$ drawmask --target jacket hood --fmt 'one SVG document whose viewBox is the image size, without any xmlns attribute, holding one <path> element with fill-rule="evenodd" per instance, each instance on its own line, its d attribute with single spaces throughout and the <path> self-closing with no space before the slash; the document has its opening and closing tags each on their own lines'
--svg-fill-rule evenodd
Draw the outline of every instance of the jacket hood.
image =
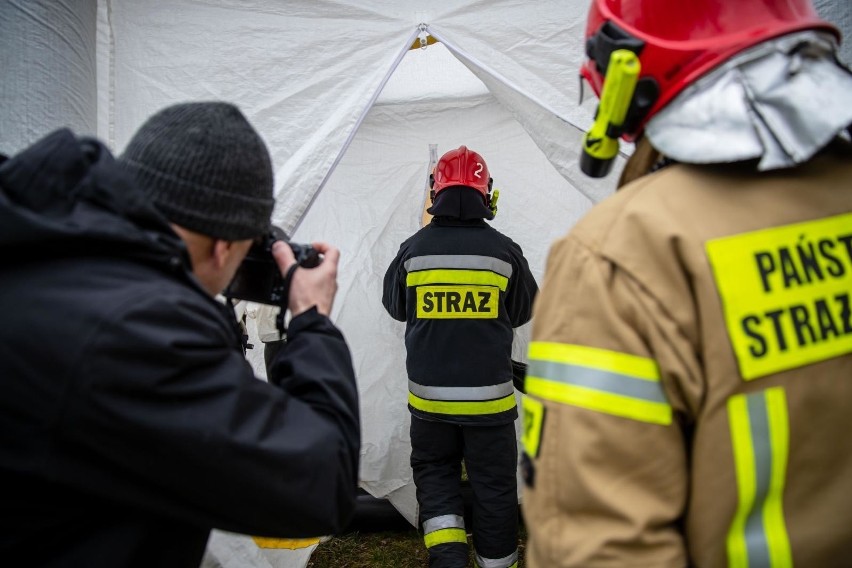
<svg viewBox="0 0 852 568">
<path fill-rule="evenodd" d="M 76 138 L 70 130 L 62 129 L 54 132 L 4 162 L 0 162 L 0 249 L 6 257 L 18 255 L 77 253 L 102 253 L 112 249 L 120 249 L 122 256 L 133 255 L 153 261 L 172 259 L 178 252 L 188 264 L 184 244 L 146 197 L 116 165 L 113 156 L 104 145 L 94 139 Z"/>
<path fill-rule="evenodd" d="M 480 219 L 493 219 L 495 214 L 486 206 L 481 193 L 475 189 L 464 186 L 454 186 L 442 190 L 436 197 L 431 207 L 426 211 L 436 217 L 451 217 L 463 220 Z"/>
</svg>

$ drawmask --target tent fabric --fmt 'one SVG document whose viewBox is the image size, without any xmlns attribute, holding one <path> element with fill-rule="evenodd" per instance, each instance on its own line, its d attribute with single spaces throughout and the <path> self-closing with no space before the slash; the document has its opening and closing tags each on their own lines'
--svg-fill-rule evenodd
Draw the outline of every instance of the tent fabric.
<svg viewBox="0 0 852 568">
<path fill-rule="evenodd" d="M 580 18 L 555 18 L 542 21 L 526 40 L 511 40 L 502 35 L 494 44 L 495 30 L 472 34 L 466 22 L 460 25 L 453 22 L 431 25 L 427 28 L 475 75 L 485 84 L 490 92 L 527 131 L 552 164 L 573 186 L 596 203 L 612 192 L 612 185 L 608 180 L 592 179 L 583 175 L 577 168 L 583 135 L 591 124 L 594 113 L 594 97 L 587 97 L 585 106 L 576 104 L 581 100 L 578 73 L 582 52 L 585 9 Z M 500 57 L 488 56 L 497 48 Z M 625 153 L 633 147 L 625 145 Z"/>
<path fill-rule="evenodd" d="M 401 242 L 419 229 L 428 171 L 430 142 L 438 145 L 439 154 L 465 143 L 485 157 L 500 195 L 498 213 L 492 225 L 512 237 L 524 250 L 536 278 L 541 281 L 548 245 L 590 208 L 593 202 L 572 188 L 550 164 L 526 132 L 492 96 L 482 96 L 446 105 L 433 103 L 376 105 L 370 112 L 337 168 L 292 238 L 297 241 L 329 240 L 341 249 L 338 292 L 333 315 L 352 348 L 359 385 L 363 427 L 360 477 L 362 486 L 376 497 L 386 497 L 411 482 L 408 452 L 407 378 L 405 373 L 404 324 L 387 317 L 381 304 L 382 279 Z M 515 343 L 515 357 L 524 361 L 529 326 L 522 327 Z M 412 523 L 416 517 L 414 500 L 396 505 Z M 262 373 L 260 352 L 249 354 L 257 370 Z"/>
<path fill-rule="evenodd" d="M 253 1 L 230 4 L 219 0 L 147 0 L 143 2 L 100 0 L 108 38 L 99 37 L 99 67 L 112 74 L 108 94 L 101 91 L 100 112 L 109 107 L 108 118 L 99 121 L 100 134 L 121 149 L 144 118 L 173 100 L 220 98 L 237 102 L 268 143 L 275 166 L 277 204 L 274 219 L 289 234 L 295 229 L 399 60 L 405 55 L 424 22 L 432 34 L 454 48 L 481 77 L 494 78 L 488 88 L 505 83 L 510 91 L 523 94 L 511 101 L 518 115 L 532 125 L 552 121 L 547 130 L 578 138 L 582 132 L 572 123 L 576 115 L 577 69 L 568 58 L 579 51 L 582 42 L 576 34 L 585 13 L 567 0 L 545 0 L 531 11 L 527 2 L 511 0 L 489 2 L 441 0 L 428 3 L 393 0 Z M 563 155 L 555 142 L 538 139 L 552 157 Z"/>
<path fill-rule="evenodd" d="M 392 422 L 407 427 L 407 386 L 402 339 L 404 325 L 386 316 L 381 304 L 381 284 L 385 269 L 396 253 L 399 244 L 418 229 L 428 170 L 428 142 L 436 143 L 440 154 L 465 143 L 485 158 L 500 194 L 498 214 L 491 225 L 511 236 L 522 247 L 539 282 L 548 245 L 592 205 L 589 200 L 571 189 L 551 166 L 522 128 L 492 97 L 442 108 L 420 105 L 374 107 L 365 125 L 294 237 L 301 242 L 339 233 L 342 239 L 335 239 L 343 254 L 340 275 L 340 291 L 335 302 L 336 319 L 344 330 L 351 329 L 358 334 L 347 334 L 354 351 L 369 352 L 381 356 L 357 358 L 356 367 L 364 405 L 375 400 L 382 414 L 398 413 L 400 417 Z M 362 450 L 362 481 L 375 480 L 382 493 L 393 489 L 395 475 L 370 470 L 372 451 L 377 459 L 390 453 L 384 427 L 372 432 L 372 413 L 366 414 L 364 441 L 377 440 Z M 371 389 L 380 389 L 381 394 L 372 395 Z M 384 403 L 391 400 L 396 401 L 392 408 Z M 407 430 L 400 435 L 407 443 Z M 373 164 L 366 172 L 363 163 Z M 355 241 L 345 235 L 359 235 Z M 524 348 L 518 355 L 525 358 Z"/>
<path fill-rule="evenodd" d="M 560 175 L 524 129 L 494 96 L 472 85 L 464 89 L 470 95 L 451 100 L 421 100 L 407 103 L 398 96 L 411 86 L 407 79 L 413 72 L 403 60 L 398 77 L 387 84 L 388 98 L 380 97 L 363 122 L 348 149 L 293 236 L 294 241 L 329 240 L 341 249 L 339 288 L 333 315 L 352 349 L 361 400 L 362 432 L 360 483 L 372 496 L 388 499 L 412 525 L 416 525 L 417 507 L 409 460 L 409 419 L 403 336 L 405 326 L 386 315 L 381 304 L 382 278 L 400 243 L 420 227 L 430 161 L 430 144 L 436 144 L 439 154 L 465 143 L 484 156 L 501 195 L 494 227 L 509 234 L 523 248 L 536 278 L 541 281 L 548 246 L 594 204 Z M 517 360 L 525 360 L 529 329 L 528 324 L 518 330 L 512 353 Z M 259 375 L 263 373 L 262 350 L 249 351 L 249 358 Z M 248 322 L 252 344 L 260 345 L 250 307 Z M 411 64 L 421 63 L 427 52 L 415 52 Z M 443 50 L 437 45 L 426 50 Z"/>
<path fill-rule="evenodd" d="M 3 0 L 0 4 L 0 72 L 0 154 L 13 155 L 50 131 L 68 125 L 80 134 L 94 134 L 96 130 L 96 3 L 92 0 L 55 0 L 51 2 L 24 0 Z"/>
<path fill-rule="evenodd" d="M 845 39 L 841 42 L 838 54 L 840 60 L 848 66 L 852 67 L 852 2 L 845 0 L 813 0 L 816 8 L 820 16 L 836 25 Z"/>
</svg>

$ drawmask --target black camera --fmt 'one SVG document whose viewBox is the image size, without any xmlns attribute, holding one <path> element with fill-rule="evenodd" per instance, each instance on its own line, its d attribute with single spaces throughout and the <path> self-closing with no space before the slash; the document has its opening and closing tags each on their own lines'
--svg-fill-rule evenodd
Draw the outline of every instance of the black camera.
<svg viewBox="0 0 852 568">
<path fill-rule="evenodd" d="M 231 282 L 222 294 L 227 298 L 243 300 L 287 308 L 289 283 L 281 273 L 275 260 L 272 255 L 272 246 L 277 241 L 284 241 L 289 245 L 299 266 L 306 268 L 317 267 L 322 261 L 321 255 L 310 245 L 292 243 L 284 231 L 273 224 L 268 231 L 254 242 Z"/>
</svg>

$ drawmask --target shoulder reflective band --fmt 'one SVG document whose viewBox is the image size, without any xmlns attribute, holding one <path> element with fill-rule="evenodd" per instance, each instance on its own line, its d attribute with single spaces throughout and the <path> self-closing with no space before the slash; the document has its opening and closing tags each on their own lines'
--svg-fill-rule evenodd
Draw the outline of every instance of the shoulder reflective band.
<svg viewBox="0 0 852 568">
<path fill-rule="evenodd" d="M 403 265 L 407 272 L 436 269 L 457 269 L 490 271 L 504 276 L 509 279 L 512 275 L 512 267 L 510 263 L 496 258 L 479 255 L 426 255 L 408 259 Z"/>
<path fill-rule="evenodd" d="M 740 234 L 708 241 L 705 246 L 722 303 L 727 330 L 742 377 L 749 380 L 839 356 L 852 353 L 852 212 L 843 215 Z"/>
<path fill-rule="evenodd" d="M 408 287 L 426 284 L 462 284 L 495 286 L 504 292 L 512 273 L 512 267 L 510 263 L 496 258 L 479 255 L 427 255 L 408 259 L 404 264 L 407 273 L 407 283 Z"/>
<path fill-rule="evenodd" d="M 510 410 L 516 406 L 513 384 L 511 381 L 495 385 L 479 387 L 430 387 L 421 385 L 409 380 L 409 403 L 413 408 L 426 412 L 439 414 L 462 415 L 476 415 L 493 414 Z"/>
<path fill-rule="evenodd" d="M 409 391 L 417 396 L 425 399 L 445 401 L 486 401 L 503 397 L 514 394 L 514 389 L 512 381 L 492 385 L 477 387 L 464 387 L 424 386 L 409 379 L 408 384 Z"/>
<path fill-rule="evenodd" d="M 317 537 L 313 538 L 295 539 L 274 538 L 262 537 L 251 537 L 258 547 L 262 549 L 286 549 L 293 550 L 305 548 L 319 544 L 321 538 Z"/>
<path fill-rule="evenodd" d="M 462 270 L 435 269 L 433 270 L 423 270 L 415 272 L 408 272 L 406 279 L 406 283 L 408 287 L 417 286 L 428 284 L 453 284 L 491 286 L 498 288 L 502 291 L 506 290 L 508 283 L 508 278 L 504 276 L 490 271 Z"/>
<path fill-rule="evenodd" d="M 544 342 L 531 342 L 529 349 L 529 365 L 525 383 L 527 394 L 556 402 L 644 422 L 667 425 L 672 423 L 672 411 L 661 385 L 658 366 L 653 359 L 612 351 L 579 345 Z"/>
<path fill-rule="evenodd" d="M 783 513 L 782 499 L 785 482 L 789 442 L 789 430 L 786 397 L 783 388 L 777 387 L 753 394 L 732 396 L 727 402 L 739 498 L 737 510 L 727 536 L 727 549 L 730 568 L 787 568 L 792 566 L 791 550 Z"/>
<path fill-rule="evenodd" d="M 441 544 L 450 543 L 460 543 L 467 544 L 467 540 L 463 517 L 456 515 L 441 515 L 443 516 L 434 517 L 423 522 L 424 540 L 427 548 Z"/>
<path fill-rule="evenodd" d="M 523 394 L 522 399 L 523 421 L 523 426 L 521 434 L 521 441 L 526 452 L 531 458 L 536 458 L 539 452 L 545 412 L 545 407 L 541 402 Z"/>
</svg>

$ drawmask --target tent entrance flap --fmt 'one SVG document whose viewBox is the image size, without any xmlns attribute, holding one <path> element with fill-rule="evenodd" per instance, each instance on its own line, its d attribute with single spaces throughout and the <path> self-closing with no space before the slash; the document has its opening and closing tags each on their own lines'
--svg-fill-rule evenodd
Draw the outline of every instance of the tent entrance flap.
<svg viewBox="0 0 852 568">
<path fill-rule="evenodd" d="M 287 232 L 292 235 L 298 228 L 304 217 L 310 209 L 347 150 L 361 125 L 386 85 L 404 57 L 414 43 L 421 45 L 419 41 L 415 39 L 422 33 L 423 27 L 421 23 L 412 33 L 406 42 L 404 47 L 399 52 L 382 80 L 374 92 L 368 103 L 363 109 L 349 135 L 340 149 L 331 166 L 326 173 L 312 197 L 298 218 L 293 224 L 290 231 Z"/>
</svg>

